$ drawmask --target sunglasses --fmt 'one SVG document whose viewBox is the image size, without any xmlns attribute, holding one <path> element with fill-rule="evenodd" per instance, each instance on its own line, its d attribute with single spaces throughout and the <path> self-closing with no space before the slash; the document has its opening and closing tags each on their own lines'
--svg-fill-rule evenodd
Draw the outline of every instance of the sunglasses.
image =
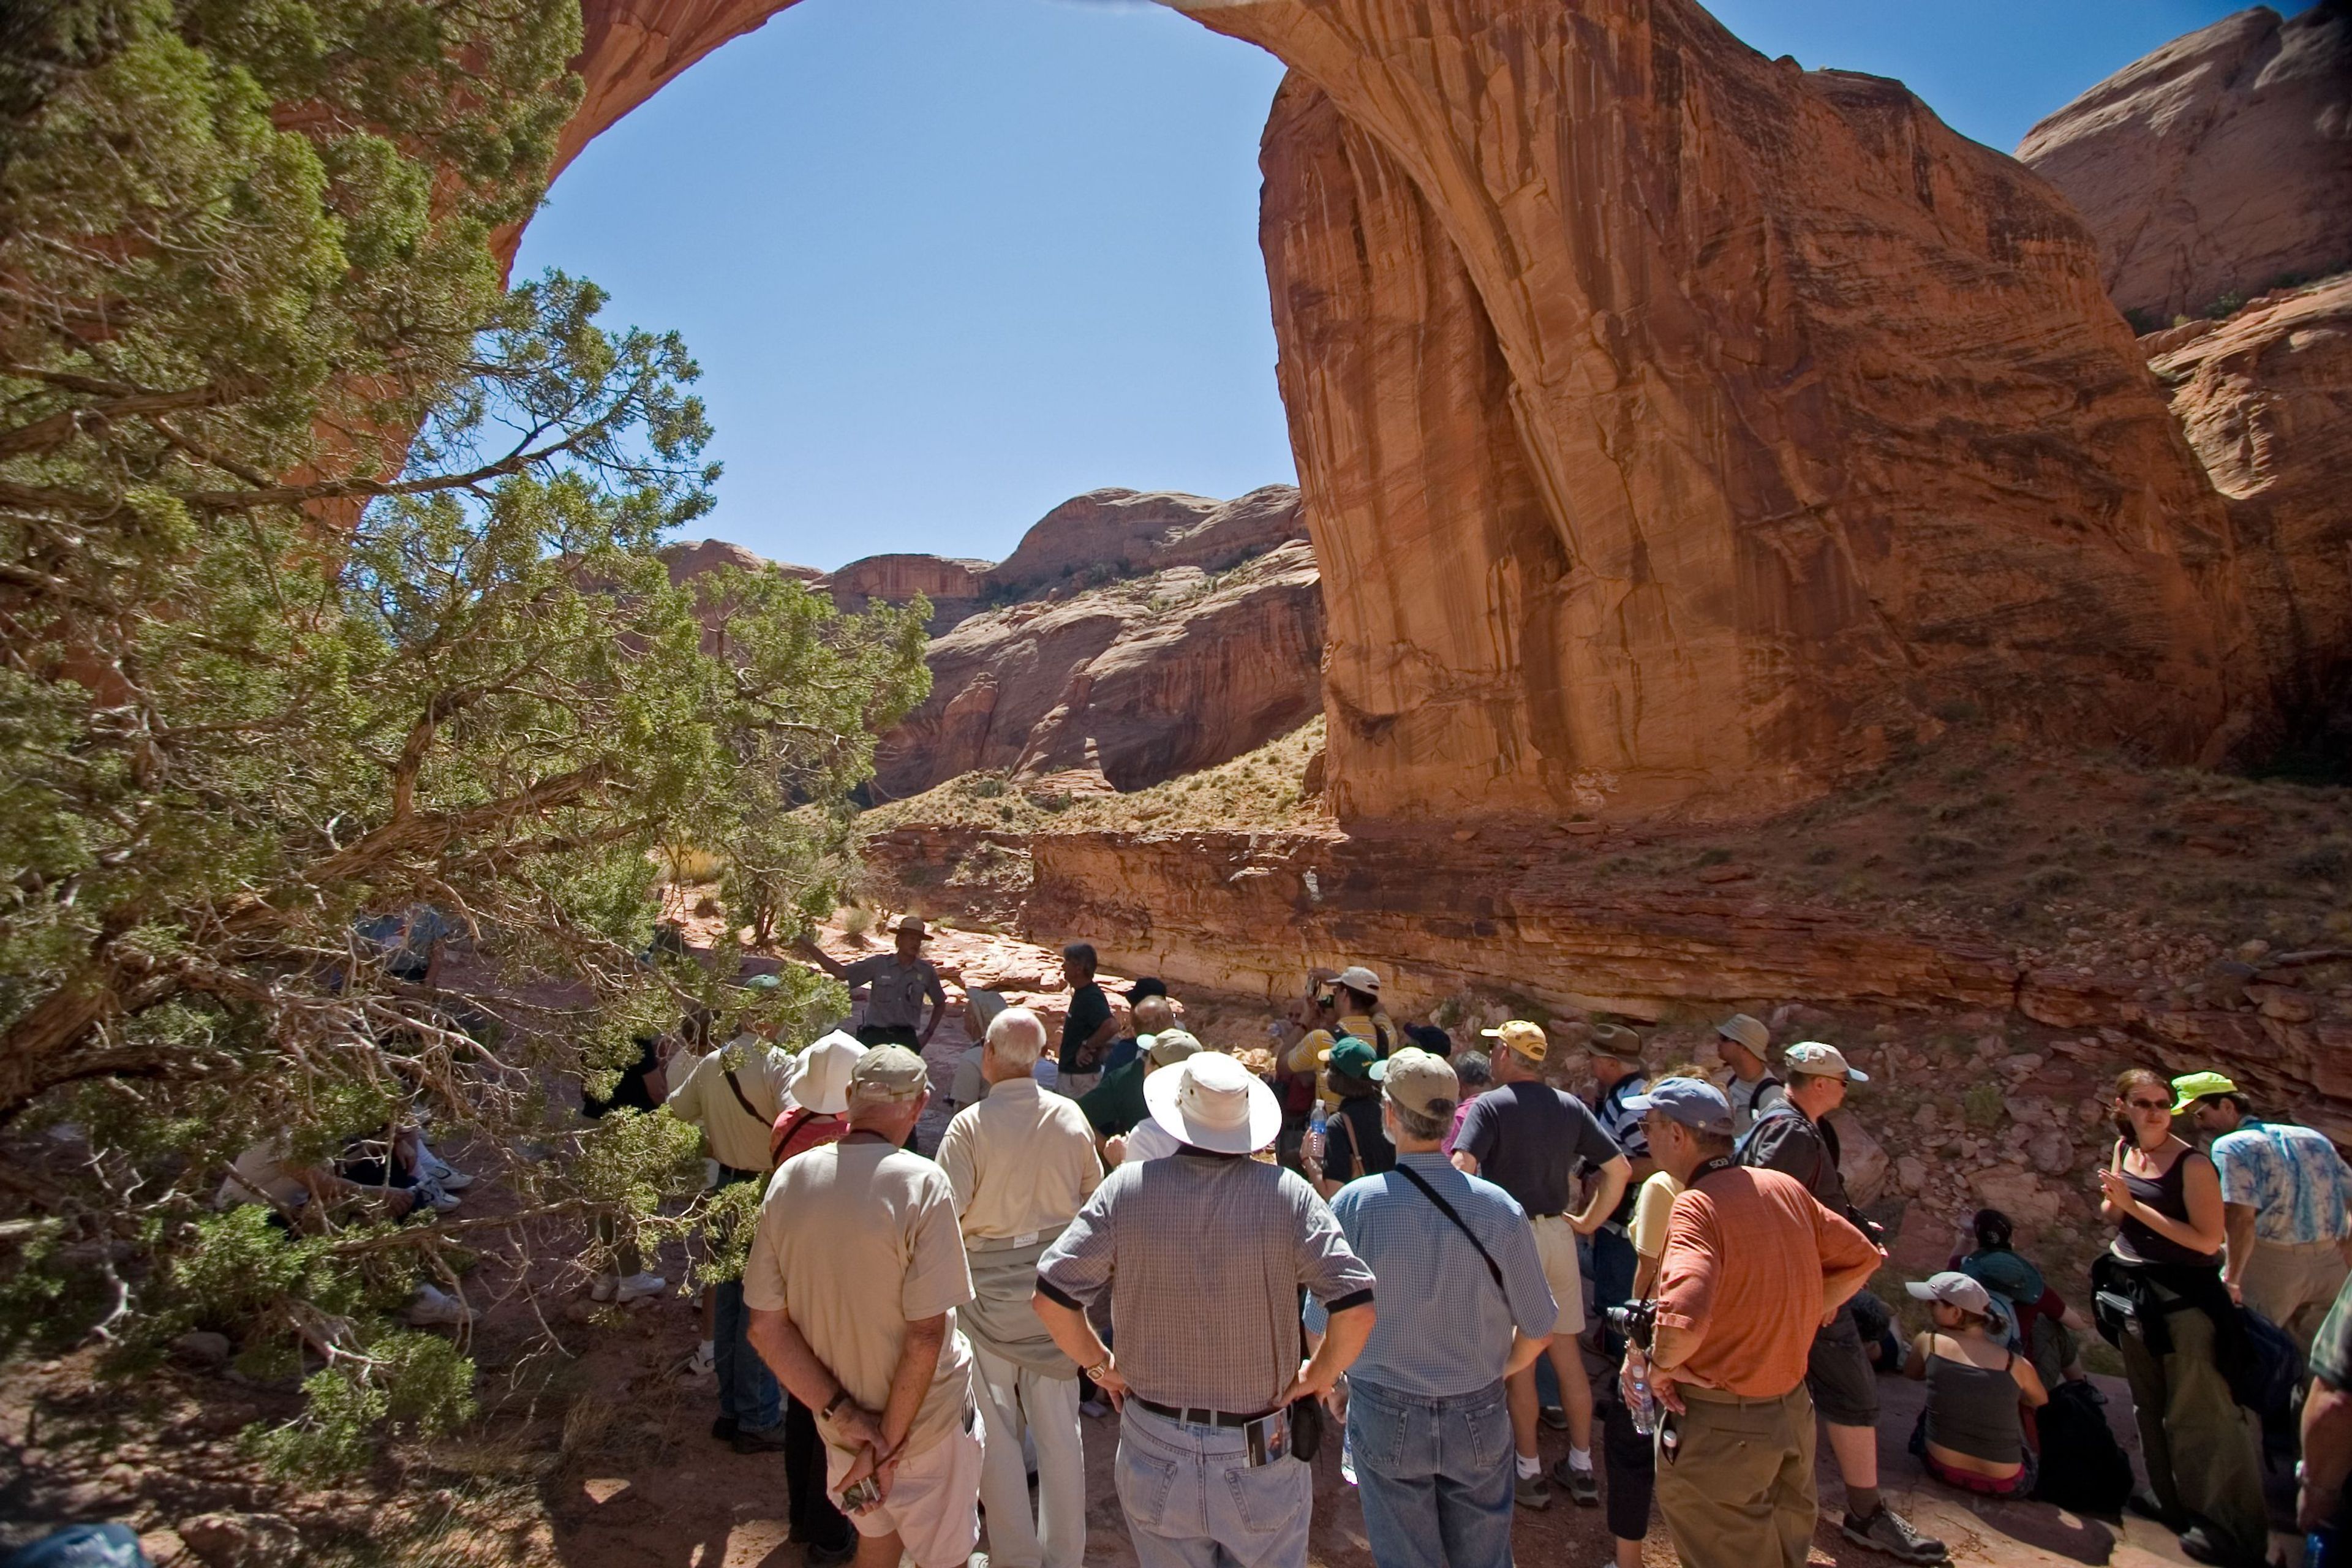
<svg viewBox="0 0 2352 1568">
<path fill-rule="evenodd" d="M 2139 1099 L 2128 1099 L 2125 1103 L 2128 1109 L 2151 1112 L 2159 1111 L 2169 1113 L 2172 1103 L 2168 1100 L 2150 1101 Z"/>
</svg>

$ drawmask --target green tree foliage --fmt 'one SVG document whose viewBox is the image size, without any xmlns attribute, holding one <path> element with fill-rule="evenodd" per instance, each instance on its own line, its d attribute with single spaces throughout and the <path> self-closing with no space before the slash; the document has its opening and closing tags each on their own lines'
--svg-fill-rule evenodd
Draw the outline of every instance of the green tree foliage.
<svg viewBox="0 0 2352 1568">
<path fill-rule="evenodd" d="M 776 574 L 728 571 L 674 586 L 654 547 L 711 505 L 694 366 L 676 337 L 600 326 L 601 293 L 561 274 L 508 290 L 496 243 L 530 211 L 576 92 L 576 0 L 49 0 L 11 14 L 0 88 L 0 1304 L 19 1331 L 111 1338 L 125 1365 L 190 1327 L 230 1327 L 256 1352 L 309 1357 L 314 1419 L 258 1440 L 287 1464 L 348 1465 L 385 1422 L 431 1432 L 464 1416 L 470 1369 L 386 1323 L 422 1277 L 454 1288 L 474 1246 L 522 1249 L 594 1212 L 631 1228 L 695 1223 L 656 1208 L 696 1161 L 693 1133 L 663 1117 L 614 1116 L 582 1132 L 571 1108 L 693 1005 L 731 1010 L 721 977 L 687 961 L 646 962 L 656 855 L 681 846 L 747 851 L 727 884 L 732 914 L 772 935 L 794 932 L 845 874 L 846 796 L 871 771 L 872 736 L 923 696 L 921 610 L 852 617 Z M 226 1162 L 264 1140 L 306 1166 L 415 1114 L 504 1162 L 499 1217 L 404 1224 L 370 1204 L 315 1201 L 292 1232 L 207 1206 Z M 356 922 L 421 905 L 440 910 L 471 951 L 456 974 L 403 981 Z M 757 1003 L 792 1037 L 840 999 L 837 989 L 798 973 Z"/>
</svg>

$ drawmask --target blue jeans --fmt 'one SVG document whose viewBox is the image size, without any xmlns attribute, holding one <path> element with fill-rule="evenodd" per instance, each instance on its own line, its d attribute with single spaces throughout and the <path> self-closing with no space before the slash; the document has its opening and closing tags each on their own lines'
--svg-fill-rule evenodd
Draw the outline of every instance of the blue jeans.
<svg viewBox="0 0 2352 1568">
<path fill-rule="evenodd" d="M 1123 1406 L 1115 1481 L 1140 1568 L 1305 1568 L 1312 1503 L 1312 1474 L 1308 1465 L 1287 1457 L 1255 1468 L 1247 1464 L 1245 1438 L 1241 1429 L 1183 1424 L 1145 1410 L 1131 1396 Z"/>
<path fill-rule="evenodd" d="M 764 1431 L 777 1426 L 783 1418 L 781 1388 L 749 1339 L 750 1318 L 740 1280 L 720 1282 L 716 1288 L 713 1352 L 721 1415 L 735 1420 L 741 1429 Z"/>
<path fill-rule="evenodd" d="M 1630 1299 L 1639 1258 L 1630 1237 L 1604 1226 L 1591 1236 L 1591 1279 L 1595 1302 L 1592 1321 L 1601 1327 L 1602 1342 L 1611 1355 L 1622 1354 L 1624 1338 L 1606 1326 L 1605 1311 L 1608 1308 L 1623 1304 Z"/>
<path fill-rule="evenodd" d="M 1369 1545 L 1377 1568 L 1508 1568 L 1512 1562 L 1514 1445 L 1503 1382 L 1469 1394 L 1439 1398 L 1403 1394 L 1351 1377 L 1347 1416 Z"/>
</svg>

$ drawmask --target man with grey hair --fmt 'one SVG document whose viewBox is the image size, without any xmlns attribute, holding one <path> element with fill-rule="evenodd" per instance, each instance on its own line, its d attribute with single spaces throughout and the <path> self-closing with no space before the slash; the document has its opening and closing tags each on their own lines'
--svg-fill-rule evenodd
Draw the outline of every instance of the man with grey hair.
<svg viewBox="0 0 2352 1568">
<path fill-rule="evenodd" d="M 866 1051 L 851 1071 L 846 1136 L 787 1160 L 768 1188 L 743 1281 L 753 1344 L 793 1395 L 814 1411 L 827 1444 L 827 1488 L 859 1531 L 859 1568 L 894 1568 L 903 1553 L 919 1568 L 962 1568 L 978 1540 L 978 1498 L 985 1431 L 972 1403 L 970 1347 L 957 1327 L 956 1310 L 974 1299 L 952 1188 L 939 1165 L 902 1149 L 927 1101 L 928 1071 L 920 1058 L 901 1046 Z"/>
<path fill-rule="evenodd" d="M 1443 1150 L 1461 1090 L 1453 1067 L 1443 1058 L 1409 1047 L 1371 1069 L 1382 1082 L 1381 1125 L 1398 1152 L 1392 1169 L 1349 1182 L 1331 1200 L 1331 1211 L 1349 1246 L 1381 1280 L 1383 1308 L 1361 1354 L 1346 1376 L 1346 1415 L 1372 1557 L 1384 1567 L 1444 1563 L 1454 1568 L 1509 1568 L 1515 1492 L 1505 1378 L 1531 1367 L 1549 1344 L 1559 1313 L 1526 1211 L 1498 1185 L 1456 1170 Z M 1308 1310 L 1309 1329 L 1322 1327 L 1319 1302 Z"/>
<path fill-rule="evenodd" d="M 988 1028 L 982 1066 L 990 1090 L 957 1113 L 942 1136 L 938 1159 L 952 1190 L 973 1279 L 974 1300 L 964 1315 L 988 1436 L 980 1493 L 987 1515 L 990 1568 L 1079 1568 L 1084 1559 L 1086 1489 L 1076 1365 L 1053 1342 L 1032 1303 L 1037 1262 L 1103 1180 L 1087 1120 L 1073 1100 L 1043 1091 L 1031 1074 L 1048 1037 L 1042 1021 L 1028 1008 L 1013 1006 L 996 1016 Z M 1034 1440 L 1039 1496 L 1033 1514 L 1024 1450 L 1024 1436 Z"/>
</svg>

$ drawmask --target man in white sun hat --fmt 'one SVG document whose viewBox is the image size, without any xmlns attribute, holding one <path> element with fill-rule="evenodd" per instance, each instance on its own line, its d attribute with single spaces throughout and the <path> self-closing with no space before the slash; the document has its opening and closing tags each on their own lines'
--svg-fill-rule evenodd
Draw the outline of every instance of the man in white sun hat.
<svg viewBox="0 0 2352 1568">
<path fill-rule="evenodd" d="M 1293 1401 L 1324 1396 L 1361 1350 L 1373 1327 L 1372 1272 L 1348 1247 L 1330 1212 L 1297 1173 L 1249 1157 L 1276 1141 L 1282 1117 L 1273 1092 L 1234 1057 L 1204 1051 L 1152 1072 L 1144 1084 L 1152 1122 L 1181 1144 L 1175 1154 L 1115 1169 L 1039 1263 L 1034 1307 L 1057 1344 L 1121 1407 L 1117 1486 L 1141 1568 L 1192 1568 L 1213 1562 L 1240 1568 L 1304 1568 L 1311 1509 L 1310 1468 L 1290 1454 Z M 1329 1309 L 1329 1324 L 1311 1360 L 1304 1360 L 1297 1293 L 1302 1287 Z M 1119 1355 L 1111 1355 L 1087 1320 L 1085 1303 L 1108 1289 Z"/>
<path fill-rule="evenodd" d="M 1786 1086 L 1769 1067 L 1770 1030 L 1763 1022 L 1747 1014 L 1738 1014 L 1716 1026 L 1721 1057 L 1730 1073 L 1721 1087 L 1732 1110 L 1736 1131 L 1744 1134 L 1758 1117 L 1786 1100 Z"/>
<path fill-rule="evenodd" d="M 1849 1301 L 1819 1330 L 1809 1361 L 1806 1384 L 1825 1428 L 1846 1490 L 1847 1508 L 1840 1528 L 1848 1540 L 1912 1563 L 1939 1563 L 1948 1556 L 1944 1542 L 1922 1535 L 1881 1500 L 1878 1486 L 1876 1423 L 1880 1410 L 1875 1377 Z M 1783 1056 L 1787 1099 L 1760 1114 L 1738 1146 L 1740 1164 L 1784 1173 L 1802 1184 L 1818 1202 L 1878 1244 L 1880 1231 L 1852 1203 L 1843 1181 L 1836 1131 L 1826 1118 L 1844 1101 L 1849 1084 L 1869 1081 L 1831 1044 L 1810 1041 L 1790 1045 Z"/>
</svg>

